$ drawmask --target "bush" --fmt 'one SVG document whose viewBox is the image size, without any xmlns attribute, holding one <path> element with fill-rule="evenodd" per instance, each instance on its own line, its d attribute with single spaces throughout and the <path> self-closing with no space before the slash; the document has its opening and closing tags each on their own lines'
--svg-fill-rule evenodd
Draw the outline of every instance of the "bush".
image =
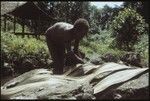
<svg viewBox="0 0 150 101">
<path fill-rule="evenodd" d="M 138 14 L 134 9 L 128 8 L 124 8 L 124 10 L 119 12 L 118 14 L 113 21 L 111 26 L 113 30 L 113 35 L 115 38 L 115 43 L 114 41 L 115 46 L 119 48 L 119 49 L 132 50 L 132 49 L 134 45 L 139 39 L 140 35 L 144 34 L 142 33 L 147 33 L 147 30 L 148 26 L 145 22 L 141 15 Z"/>
<path fill-rule="evenodd" d="M 89 30 L 90 35 L 91 34 L 95 34 L 100 32 L 101 30 L 100 26 L 97 25 L 95 21 L 91 21 L 90 26 L 91 26 Z"/>
<path fill-rule="evenodd" d="M 17 36 L 9 33 L 5 33 L 1 32 L 1 48 L 2 60 L 7 63 L 11 64 L 14 68 L 24 68 L 20 66 L 24 65 L 25 61 L 29 61 L 32 62 L 33 65 L 38 68 L 39 67 L 43 67 L 47 65 L 47 59 L 49 59 L 49 54 L 47 46 L 45 42 L 43 41 L 37 40 L 34 38 L 28 38 L 26 37 L 22 38 L 21 36 Z"/>
<path fill-rule="evenodd" d="M 81 41 L 80 46 L 81 51 L 83 51 L 88 58 L 89 58 L 96 54 L 99 55 L 103 55 L 107 53 L 111 53 L 115 55 L 119 56 L 123 53 L 125 52 L 123 51 L 121 51 L 115 48 L 110 47 L 110 42 L 111 44 L 114 38 L 111 38 L 110 34 L 113 32 L 110 30 L 104 30 L 100 32 L 97 34 L 91 35 L 90 34 L 86 40 L 86 38 Z"/>
<path fill-rule="evenodd" d="M 142 56 L 147 62 L 148 64 L 149 54 L 148 56 L 149 50 L 149 42 L 148 35 L 144 34 L 140 37 L 140 41 L 139 42 L 135 44 L 134 49 L 135 47 L 135 52 L 140 53 Z"/>
</svg>

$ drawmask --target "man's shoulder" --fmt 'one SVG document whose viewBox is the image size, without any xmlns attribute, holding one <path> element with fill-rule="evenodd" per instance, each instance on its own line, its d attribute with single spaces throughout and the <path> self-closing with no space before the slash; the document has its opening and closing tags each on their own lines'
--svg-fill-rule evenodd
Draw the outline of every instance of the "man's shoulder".
<svg viewBox="0 0 150 101">
<path fill-rule="evenodd" d="M 74 26 L 72 24 L 64 22 L 58 22 L 53 25 L 55 26 Z"/>
<path fill-rule="evenodd" d="M 60 29 L 68 29 L 73 28 L 73 25 L 65 22 L 59 22 L 55 23 L 53 27 Z"/>
</svg>

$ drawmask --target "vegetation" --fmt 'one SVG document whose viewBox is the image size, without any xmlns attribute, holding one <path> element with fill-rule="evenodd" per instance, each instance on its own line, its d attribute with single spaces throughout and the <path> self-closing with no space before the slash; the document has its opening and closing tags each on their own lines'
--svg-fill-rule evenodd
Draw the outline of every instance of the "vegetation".
<svg viewBox="0 0 150 101">
<path fill-rule="evenodd" d="M 114 38 L 111 37 L 111 35 L 112 31 L 110 30 L 104 30 L 102 31 L 98 34 L 93 35 L 89 35 L 89 37 L 84 39 L 81 43 L 81 50 L 85 52 L 89 57 L 96 53 L 96 54 L 103 55 L 107 53 L 111 53 L 116 55 L 119 56 L 125 52 L 120 50 L 119 50 L 116 48 L 114 48 L 110 47 L 110 45 L 112 42 Z"/>
<path fill-rule="evenodd" d="M 20 68 L 24 68 L 22 66 L 27 62 L 32 64 L 29 66 L 34 66 L 29 68 L 39 68 L 44 67 L 48 65 L 47 62 L 49 58 L 49 55 L 47 47 L 45 42 L 43 41 L 38 40 L 34 38 L 30 38 L 26 37 L 22 38 L 21 36 L 17 36 L 9 33 L 10 32 L 1 32 L 1 49 L 2 59 L 4 63 L 8 63 L 13 67 L 16 69 Z"/>
<path fill-rule="evenodd" d="M 148 36 L 148 27 L 144 20 L 145 19 L 144 15 L 141 15 L 140 11 L 137 10 L 133 8 L 128 8 L 128 4 L 127 2 L 124 6 L 112 8 L 108 6 L 103 7 L 105 8 L 99 9 L 95 6 L 91 6 L 89 2 L 50 2 L 50 3 L 47 1 L 42 3 L 38 3 L 41 8 L 53 16 L 55 15 L 60 21 L 65 21 L 73 24 L 75 20 L 81 17 L 82 17 L 88 20 L 90 24 L 90 30 L 87 38 L 84 38 L 80 44 L 80 50 L 86 54 L 86 57 L 90 58 L 93 54 L 100 55 L 100 56 L 109 53 L 113 54 L 119 57 L 123 55 L 128 52 L 132 52 L 139 53 L 142 57 L 142 59 L 148 63 L 148 41 L 149 43 Z M 7 32 L 3 32 L 3 23 L 1 23 L 2 27 L 1 28 L 1 56 L 4 63 L 8 63 L 13 66 L 12 67 L 16 68 L 16 66 L 20 68 L 22 68 L 26 62 L 27 61 L 31 62 L 33 67 L 38 68 L 45 67 L 49 65 L 48 60 L 49 62 L 49 54 L 47 46 L 45 41 L 45 37 L 42 37 L 40 41 L 32 37 L 31 38 L 18 36 L 9 33 L 9 31 L 13 31 L 12 22 L 9 22 L 9 27 Z M 17 31 L 21 31 L 21 27 L 18 23 L 17 26 Z M 119 47 L 119 48 L 113 45 L 117 45 L 122 47 Z M 26 30 L 29 31 L 29 29 Z M 54 13 L 49 13 L 52 12 Z"/>
<path fill-rule="evenodd" d="M 119 16 L 116 16 L 112 23 L 113 33 L 114 38 L 115 36 L 115 43 L 116 47 L 118 47 L 120 49 L 130 50 L 132 49 L 134 44 L 138 41 L 139 41 L 139 39 L 140 35 L 145 34 L 143 33 L 147 34 L 147 30 L 146 29 L 148 28 L 147 25 L 141 15 L 140 15 L 133 9 L 129 8 L 125 8 L 124 10 L 119 12 L 118 15 Z"/>
</svg>

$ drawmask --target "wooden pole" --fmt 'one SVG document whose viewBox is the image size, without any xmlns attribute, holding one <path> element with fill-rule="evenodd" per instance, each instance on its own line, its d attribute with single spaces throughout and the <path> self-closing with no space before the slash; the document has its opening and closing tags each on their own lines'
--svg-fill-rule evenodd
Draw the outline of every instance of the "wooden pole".
<svg viewBox="0 0 150 101">
<path fill-rule="evenodd" d="M 37 39 L 39 39 L 40 32 L 39 31 L 41 30 L 41 26 L 39 25 L 41 25 L 40 18 L 39 16 L 37 24 L 38 29 L 37 34 L 38 34 Z"/>
<path fill-rule="evenodd" d="M 24 26 L 24 22 L 23 20 L 22 28 L 22 32 L 24 35 L 24 30 L 25 24 Z"/>
<path fill-rule="evenodd" d="M 6 32 L 6 15 L 4 15 L 4 32 Z"/>
<path fill-rule="evenodd" d="M 16 26 L 16 17 L 14 15 L 14 32 L 15 34 Z"/>
<path fill-rule="evenodd" d="M 38 31 L 36 30 L 38 29 L 37 26 L 38 28 L 37 21 L 36 19 L 35 22 L 35 37 L 37 40 L 37 35 Z"/>
<path fill-rule="evenodd" d="M 24 26 L 25 28 L 24 22 L 24 18 L 23 20 L 22 24 L 23 22 L 22 27 L 22 32 L 24 38 Z"/>
</svg>

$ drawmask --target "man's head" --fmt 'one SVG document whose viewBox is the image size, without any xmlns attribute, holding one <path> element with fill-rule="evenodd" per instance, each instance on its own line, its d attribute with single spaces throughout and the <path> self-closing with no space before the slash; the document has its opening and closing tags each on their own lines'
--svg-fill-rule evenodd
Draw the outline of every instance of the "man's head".
<svg viewBox="0 0 150 101">
<path fill-rule="evenodd" d="M 80 39 L 84 37 L 86 35 L 87 35 L 89 29 L 89 25 L 88 21 L 82 18 L 80 18 L 76 20 L 74 24 L 74 28 L 73 28 L 76 36 L 75 37 Z"/>
</svg>

